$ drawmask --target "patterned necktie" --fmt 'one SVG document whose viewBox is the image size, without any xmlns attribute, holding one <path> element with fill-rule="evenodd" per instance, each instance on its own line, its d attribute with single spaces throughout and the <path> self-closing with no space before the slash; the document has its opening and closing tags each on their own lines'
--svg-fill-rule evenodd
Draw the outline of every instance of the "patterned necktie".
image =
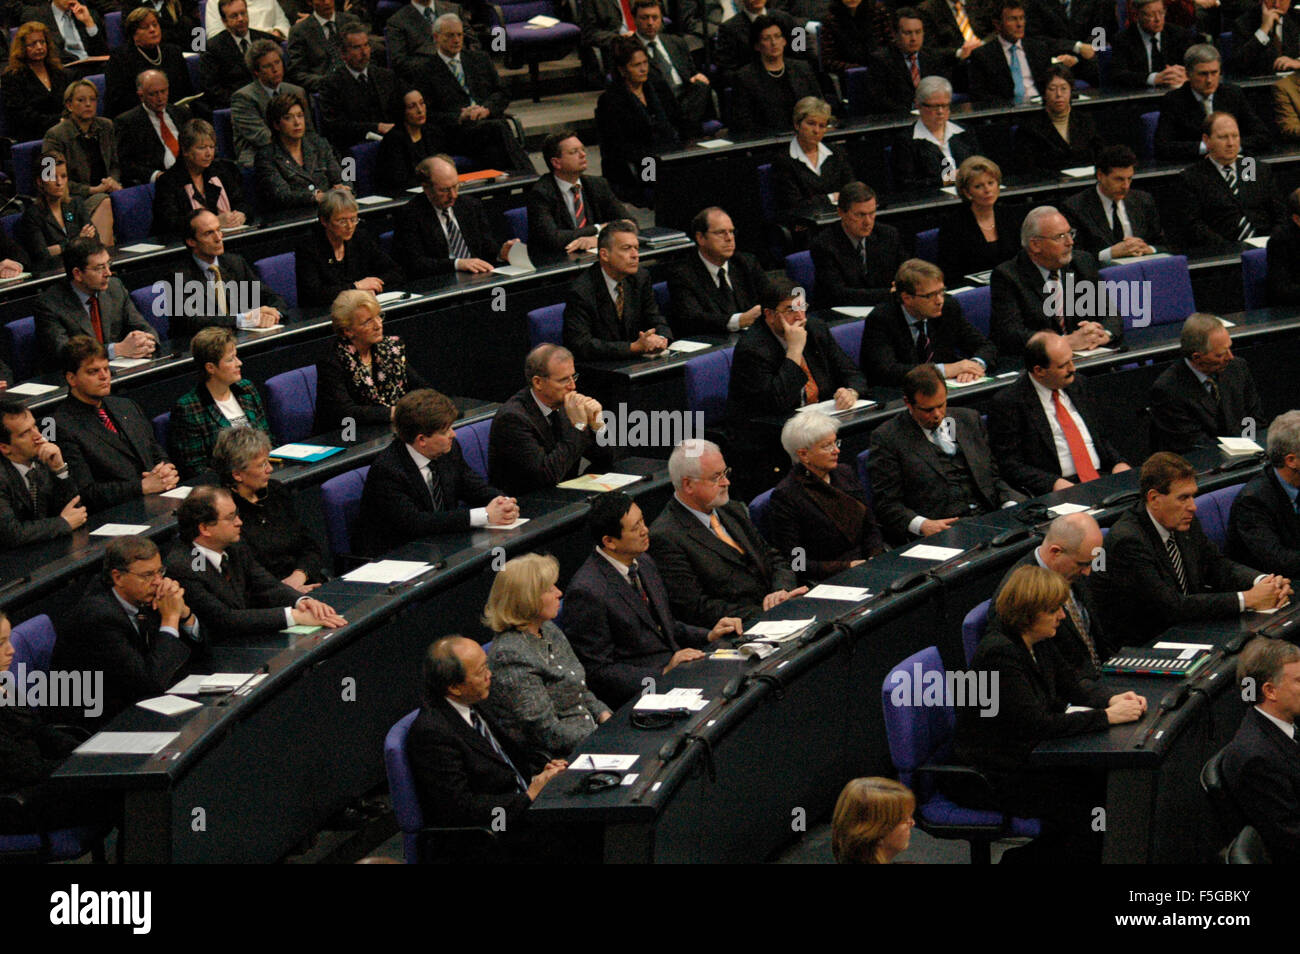
<svg viewBox="0 0 1300 954">
<path fill-rule="evenodd" d="M 867 260 L 866 239 L 864 238 L 858 241 L 858 252 L 861 264 L 865 267 Z"/>
<path fill-rule="evenodd" d="M 113 434 L 117 434 L 118 430 L 105 409 L 102 406 L 97 409 L 97 416 L 101 423 Z"/>
<path fill-rule="evenodd" d="M 432 33 L 435 18 L 432 7 L 432 3 L 431 5 L 423 10 L 423 14 Z"/>
<path fill-rule="evenodd" d="M 1066 603 L 1066 610 L 1085 645 L 1094 668 L 1099 667 L 1101 662 L 1097 653 L 1094 641 L 1089 631 L 1088 621 L 1083 609 L 1076 599 L 1072 590 Z"/>
<path fill-rule="evenodd" d="M 625 310 L 625 298 L 624 283 L 621 279 L 616 282 L 615 301 L 615 307 L 617 316 L 621 320 L 623 319 Z"/>
<path fill-rule="evenodd" d="M 964 41 L 969 41 L 977 39 L 976 35 L 965 12 L 963 3 L 959 0 L 954 1 L 954 12 L 957 25 Z"/>
<path fill-rule="evenodd" d="M 1124 241 L 1126 237 L 1120 215 L 1120 203 L 1117 201 L 1112 201 L 1111 206 L 1111 230 L 1114 243 L 1119 243 Z"/>
<path fill-rule="evenodd" d="M 918 364 L 927 364 L 933 359 L 933 348 L 927 332 L 927 324 L 926 320 L 917 321 L 916 355 Z"/>
<path fill-rule="evenodd" d="M 1019 54 L 1019 43 L 1011 45 L 1009 63 L 1013 86 L 1013 95 L 1016 103 L 1023 103 L 1026 98 L 1026 89 Z"/>
<path fill-rule="evenodd" d="M 236 43 L 240 53 L 241 58 L 246 55 L 248 48 L 248 44 L 249 42 L 247 38 L 236 39 Z"/>
<path fill-rule="evenodd" d="M 40 517 L 41 513 L 39 505 L 39 495 L 37 483 L 35 477 L 35 469 L 33 468 L 28 470 L 25 479 L 33 510 L 35 516 Z"/>
<path fill-rule="evenodd" d="M 560 442 L 563 432 L 563 427 L 565 416 L 565 412 L 561 410 L 553 410 L 548 417 L 548 424 L 557 444 Z"/>
<path fill-rule="evenodd" d="M 1188 590 L 1186 577 L 1183 563 L 1179 549 L 1171 534 L 1165 540 L 1166 550 L 1171 562 L 1182 594 L 1187 594 Z"/>
<path fill-rule="evenodd" d="M 102 318 L 99 303 L 96 295 L 91 295 L 88 300 L 89 313 L 92 331 L 96 339 L 103 345 L 104 339 L 102 324 Z"/>
<path fill-rule="evenodd" d="M 218 265 L 215 263 L 209 268 L 214 281 L 214 297 L 217 310 L 217 314 L 223 316 L 228 314 L 227 308 L 226 291 L 224 281 Z"/>
<path fill-rule="evenodd" d="M 434 512 L 440 512 L 445 509 L 443 493 L 440 484 L 440 479 L 433 461 L 429 461 L 425 468 L 427 475 L 426 482 L 428 486 Z"/>
<path fill-rule="evenodd" d="M 803 391 L 805 404 L 814 404 L 818 402 L 820 395 L 819 388 L 809 369 L 806 359 L 801 358 L 800 362 L 800 366 L 805 374 L 806 382 Z"/>
<path fill-rule="evenodd" d="M 909 66 L 909 70 L 912 84 L 914 88 L 919 85 L 921 77 L 919 69 L 917 54 L 913 53 L 908 55 Z"/>
<path fill-rule="evenodd" d="M 583 201 L 580 185 L 574 184 L 571 189 L 573 200 L 573 215 L 575 224 L 577 228 L 585 228 L 588 224 L 587 215 Z"/>
<path fill-rule="evenodd" d="M 1217 380 L 1216 376 L 1208 376 L 1205 382 L 1206 390 L 1213 402 L 1217 405 L 1220 403 L 1221 395 L 1220 389 Z"/>
<path fill-rule="evenodd" d="M 1092 462 L 1082 435 L 1072 416 L 1067 410 L 1061 400 L 1059 390 L 1052 390 L 1052 398 L 1055 415 L 1066 441 L 1070 455 L 1075 467 L 1075 473 L 1080 482 L 1086 482 L 1098 479 L 1099 475 Z"/>
<path fill-rule="evenodd" d="M 649 604 L 649 599 L 641 579 L 637 568 L 634 562 L 628 569 L 628 578 L 637 591 L 640 597 L 644 603 Z"/>
<path fill-rule="evenodd" d="M 714 534 L 720 541 L 729 546 L 737 552 L 743 555 L 745 551 L 727 532 L 720 522 L 716 512 L 710 512 L 710 526 Z"/>
<path fill-rule="evenodd" d="M 1236 199 L 1240 200 L 1239 181 L 1234 162 L 1225 167 L 1224 177 L 1231 192 Z M 1244 212 L 1239 216 L 1237 241 L 1243 241 L 1253 236 L 1254 230 Z"/>
<path fill-rule="evenodd" d="M 1202 101 L 1202 103 L 1204 114 L 1207 118 L 1213 111 L 1212 97 L 1206 96 Z"/>
<path fill-rule="evenodd" d="M 472 726 L 478 734 L 486 740 L 492 749 L 510 768 L 514 773 L 519 791 L 524 793 L 528 792 L 528 784 L 504 750 L 500 745 L 484 720 L 471 708 L 470 713 Z"/>
<path fill-rule="evenodd" d="M 470 250 L 450 210 L 443 210 L 443 215 L 445 228 L 447 233 L 448 245 L 451 253 L 450 257 L 454 259 L 467 259 L 472 257 Z"/>
<path fill-rule="evenodd" d="M 1064 300 L 1064 290 L 1062 285 L 1062 293 L 1057 296 L 1057 305 L 1053 316 L 1054 320 L 1054 328 L 1059 334 L 1064 335 L 1066 334 L 1063 310 Z M 1049 282 L 1057 285 L 1061 285 L 1061 274 L 1059 270 L 1052 270 L 1049 274 Z"/>
<path fill-rule="evenodd" d="M 156 110 L 156 114 L 159 122 L 159 131 L 162 141 L 173 157 L 178 157 L 180 152 L 180 148 L 178 140 L 171 130 L 167 123 L 165 110 Z"/>
</svg>

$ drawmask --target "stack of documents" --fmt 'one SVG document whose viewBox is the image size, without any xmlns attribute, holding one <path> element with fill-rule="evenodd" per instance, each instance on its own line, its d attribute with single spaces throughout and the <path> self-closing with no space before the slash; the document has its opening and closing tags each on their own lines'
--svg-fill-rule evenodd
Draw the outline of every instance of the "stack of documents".
<svg viewBox="0 0 1300 954">
<path fill-rule="evenodd" d="M 404 582 L 432 569 L 432 564 L 415 561 L 389 560 L 385 559 L 364 564 L 343 575 L 342 579 L 350 582 L 384 584 Z"/>
</svg>

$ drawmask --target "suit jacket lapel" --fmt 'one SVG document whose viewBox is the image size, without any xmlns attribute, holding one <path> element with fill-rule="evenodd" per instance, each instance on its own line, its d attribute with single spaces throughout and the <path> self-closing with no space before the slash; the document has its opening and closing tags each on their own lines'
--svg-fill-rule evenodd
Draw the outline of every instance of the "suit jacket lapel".
<svg viewBox="0 0 1300 954">
<path fill-rule="evenodd" d="M 909 416 L 903 428 L 904 439 L 913 445 L 909 455 L 922 461 L 934 471 L 936 475 L 942 479 L 946 479 L 946 474 L 942 466 L 941 456 L 946 456 L 942 450 L 930 442 L 920 426 Z"/>
<path fill-rule="evenodd" d="M 464 741 L 485 756 L 490 758 L 501 764 L 506 765 L 505 761 L 498 755 L 487 740 L 479 733 L 445 700 L 438 700 L 444 718 L 449 724 L 455 733 L 459 734 Z M 478 712 L 479 717 L 488 725 L 495 736 L 497 734 L 482 712 Z M 498 737 L 498 744 L 502 740 Z"/>
<path fill-rule="evenodd" d="M 29 492 L 27 482 L 12 463 L 6 459 L 0 458 L 4 464 L 4 478 L 11 488 L 11 498 L 18 515 L 30 518 L 36 516 Z M 35 474 L 34 470 L 29 473 Z"/>
<path fill-rule="evenodd" d="M 651 629 L 655 629 L 658 625 L 645 601 L 641 598 L 630 581 L 626 579 L 605 559 L 600 557 L 599 571 L 605 576 L 610 592 L 623 602 Z M 650 587 L 646 586 L 644 573 L 641 580 L 649 597 Z"/>
<path fill-rule="evenodd" d="M 393 446 L 398 457 L 398 465 L 408 481 L 412 489 L 416 491 L 418 498 L 424 502 L 426 512 L 433 512 L 433 501 L 428 482 L 403 443 L 395 439 Z"/>
<path fill-rule="evenodd" d="M 733 549 L 716 537 L 709 527 L 705 526 L 692 511 L 674 498 L 670 502 L 671 506 L 678 508 L 677 515 L 678 520 L 697 541 L 708 548 L 716 555 L 738 565 L 743 565 L 744 558 Z"/>
</svg>

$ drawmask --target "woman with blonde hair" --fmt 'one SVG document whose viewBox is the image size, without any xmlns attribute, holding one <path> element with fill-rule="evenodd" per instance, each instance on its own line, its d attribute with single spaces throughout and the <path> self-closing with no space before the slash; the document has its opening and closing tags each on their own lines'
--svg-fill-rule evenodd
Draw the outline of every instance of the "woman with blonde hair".
<svg viewBox="0 0 1300 954">
<path fill-rule="evenodd" d="M 121 171 L 117 150 L 114 126 L 111 120 L 98 114 L 99 94 L 96 85 L 85 78 L 69 82 L 63 92 L 63 118 L 44 134 L 43 152 L 58 152 L 67 159 L 68 194 L 84 200 L 86 208 L 104 244 L 113 246 L 113 214 L 109 194 L 122 188 Z"/>
<path fill-rule="evenodd" d="M 937 263 L 950 286 L 962 285 L 961 276 L 989 270 L 1014 257 L 1019 252 L 1019 234 L 1024 212 L 999 202 L 1003 173 L 997 162 L 980 155 L 973 155 L 962 161 L 956 172 L 956 190 L 965 205 L 954 210 L 939 229 Z"/>
<path fill-rule="evenodd" d="M 881 777 L 852 779 L 841 792 L 835 806 L 832 821 L 832 849 L 836 862 L 842 864 L 888 864 L 909 845 L 916 800 L 909 788 L 894 780 Z"/>
<path fill-rule="evenodd" d="M 581 740 L 612 715 L 610 709 L 587 688 L 584 671 L 562 630 L 553 622 L 560 610 L 562 594 L 557 585 L 559 566 L 554 556 L 527 554 L 508 561 L 495 577 L 484 611 L 484 624 L 498 634 L 491 644 L 489 659 L 493 686 L 485 704 L 500 729 L 521 746 L 546 759 L 567 757 Z"/>
<path fill-rule="evenodd" d="M 857 177 L 843 154 L 835 152 L 822 142 L 834 119 L 830 105 L 819 97 L 808 96 L 800 99 L 795 105 L 792 118 L 794 134 L 787 152 L 773 160 L 771 171 L 775 206 L 778 213 L 804 208 L 830 210 L 837 201 L 840 188 Z"/>
</svg>

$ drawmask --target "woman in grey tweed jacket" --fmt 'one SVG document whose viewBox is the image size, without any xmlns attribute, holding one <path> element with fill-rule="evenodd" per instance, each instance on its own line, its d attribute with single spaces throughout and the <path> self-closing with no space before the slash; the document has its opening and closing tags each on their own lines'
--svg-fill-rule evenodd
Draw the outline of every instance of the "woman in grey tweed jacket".
<svg viewBox="0 0 1300 954">
<path fill-rule="evenodd" d="M 553 620 L 558 615 L 562 593 L 556 585 L 559 564 L 553 557 L 529 554 L 508 561 L 495 577 L 484 612 L 484 623 L 497 634 L 488 656 L 492 676 L 490 694 L 485 703 L 497 726 L 518 744 L 546 759 L 567 757 L 581 740 L 612 715 L 609 709 L 586 687 L 584 670 L 563 633 Z"/>
</svg>

